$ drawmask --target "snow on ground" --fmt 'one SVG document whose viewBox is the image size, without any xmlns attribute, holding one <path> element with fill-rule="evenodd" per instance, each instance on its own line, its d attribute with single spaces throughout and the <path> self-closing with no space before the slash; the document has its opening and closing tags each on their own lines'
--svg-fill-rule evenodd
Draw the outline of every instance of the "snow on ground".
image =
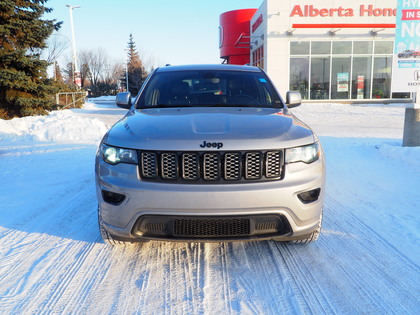
<svg viewBox="0 0 420 315">
<path fill-rule="evenodd" d="M 101 140 L 102 135 L 107 131 L 107 127 L 102 121 L 95 119 L 85 119 L 75 115 L 71 110 L 65 110 L 61 111 L 56 111 L 47 116 L 39 117 L 28 117 L 3 121 L 0 126 L 0 142 L 18 142 L 22 141 L 43 142 L 77 142 L 96 143 Z"/>
<path fill-rule="evenodd" d="M 313 127 L 319 136 L 327 156 L 327 191 L 322 235 L 317 242 L 306 246 L 271 242 L 227 243 L 172 243 L 158 242 L 110 248 L 101 241 L 97 225 L 93 166 L 97 145 L 104 132 L 125 113 L 108 100 L 96 100 L 82 109 L 54 112 L 44 117 L 30 117 L 0 122 L 0 314 L 33 314 L 42 313 L 89 314 L 306 314 L 414 314 L 419 312 L 420 266 L 420 148 L 401 148 L 404 114 L 404 107 L 396 105 L 305 104 L 293 110 L 296 115 Z"/>
</svg>

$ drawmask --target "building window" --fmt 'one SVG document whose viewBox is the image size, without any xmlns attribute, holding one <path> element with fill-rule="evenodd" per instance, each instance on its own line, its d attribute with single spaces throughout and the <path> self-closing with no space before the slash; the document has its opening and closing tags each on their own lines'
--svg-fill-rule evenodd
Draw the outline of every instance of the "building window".
<svg viewBox="0 0 420 315">
<path fill-rule="evenodd" d="M 309 55 L 310 49 L 310 42 L 291 42 L 290 45 L 290 55 Z"/>
<path fill-rule="evenodd" d="M 300 91 L 303 99 L 358 99 L 391 98 L 391 80 L 393 45 L 392 41 L 311 41 L 306 42 L 290 42 L 290 90 Z"/>
<path fill-rule="evenodd" d="M 331 99 L 350 99 L 350 89 L 351 83 L 350 85 L 351 63 L 351 57 L 339 56 L 333 56 L 332 61 L 331 84 Z"/>
<path fill-rule="evenodd" d="M 351 54 L 352 52 L 352 42 L 350 41 L 338 41 L 332 43 L 332 54 Z"/>
<path fill-rule="evenodd" d="M 364 56 L 353 56 L 352 81 L 351 99 L 369 99 L 371 94 L 371 83 L 372 55 L 368 55 Z"/>
<path fill-rule="evenodd" d="M 311 89 L 310 94 L 310 99 L 329 99 L 330 85 L 330 57 L 328 56 L 321 57 L 316 56 L 311 58 L 311 74 L 310 79 L 311 77 L 310 85 Z"/>
<path fill-rule="evenodd" d="M 294 91 L 299 91 L 301 94 L 303 99 L 308 99 L 309 85 L 308 87 L 309 81 L 309 57 L 305 57 L 295 58 L 291 57 L 290 60 L 290 73 L 289 90 Z"/>
<path fill-rule="evenodd" d="M 315 42 L 311 42 L 311 54 L 330 54 L 331 52 L 331 42 L 329 41 L 323 41 L 317 42 L 313 41 Z"/>
<path fill-rule="evenodd" d="M 353 54 L 372 54 L 373 50 L 373 42 L 371 41 L 356 41 L 354 42 L 353 43 Z"/>
<path fill-rule="evenodd" d="M 375 57 L 374 60 L 373 72 L 372 89 L 372 98 L 390 98 L 391 90 L 390 92 L 391 79 L 392 56 L 382 56 L 380 57 Z"/>
<path fill-rule="evenodd" d="M 387 41 L 377 41 L 376 43 L 375 41 L 374 52 L 376 54 L 392 54 L 393 52 L 393 42 Z"/>
<path fill-rule="evenodd" d="M 253 66 L 256 66 L 262 68 L 260 69 L 264 69 L 264 46 L 262 45 L 257 48 L 257 49 L 253 51 L 252 56 L 252 62 Z"/>
</svg>

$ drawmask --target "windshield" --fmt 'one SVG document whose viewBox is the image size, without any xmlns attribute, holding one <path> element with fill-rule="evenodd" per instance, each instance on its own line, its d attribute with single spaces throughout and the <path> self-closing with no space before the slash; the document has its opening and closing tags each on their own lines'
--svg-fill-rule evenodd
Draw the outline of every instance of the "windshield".
<svg viewBox="0 0 420 315">
<path fill-rule="evenodd" d="M 140 96 L 136 108 L 163 107 L 214 107 L 218 106 L 229 107 L 271 107 L 282 108 L 283 104 L 280 98 L 267 78 L 262 72 L 239 71 L 227 71 L 191 70 L 187 71 L 178 71 L 158 72 L 154 74 Z"/>
</svg>

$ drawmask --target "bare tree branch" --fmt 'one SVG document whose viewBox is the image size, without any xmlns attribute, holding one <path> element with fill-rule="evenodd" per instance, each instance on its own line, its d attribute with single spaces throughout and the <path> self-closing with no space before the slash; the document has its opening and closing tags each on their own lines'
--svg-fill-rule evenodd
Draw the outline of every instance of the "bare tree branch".
<svg viewBox="0 0 420 315">
<path fill-rule="evenodd" d="M 46 57 L 45 60 L 50 63 L 52 63 L 57 60 L 70 45 L 70 42 L 68 38 L 60 34 L 53 34 L 49 39 L 47 44 L 47 48 L 45 49 L 44 53 L 46 53 Z"/>
</svg>

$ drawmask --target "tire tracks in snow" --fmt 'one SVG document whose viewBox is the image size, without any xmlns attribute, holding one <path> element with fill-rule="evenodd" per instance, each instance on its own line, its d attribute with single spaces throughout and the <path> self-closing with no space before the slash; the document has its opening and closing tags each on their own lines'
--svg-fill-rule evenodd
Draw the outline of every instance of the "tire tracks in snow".
<svg viewBox="0 0 420 315">
<path fill-rule="evenodd" d="M 234 306 L 238 301 L 232 297 L 235 289 L 230 282 L 227 252 L 228 243 L 207 243 L 205 246 L 205 277 L 203 301 L 206 313 L 215 314 L 237 314 L 237 307 Z"/>
<path fill-rule="evenodd" d="M 2 294 L 2 309 L 9 309 L 16 313 L 41 312 L 51 310 L 57 301 L 61 299 L 62 295 L 71 284 L 72 278 L 78 273 L 81 266 L 95 243 L 94 239 L 90 242 L 72 240 L 59 235 L 70 235 L 78 229 L 82 229 L 88 225 L 83 219 L 97 211 L 87 211 L 87 205 L 92 198 L 93 184 L 74 188 L 71 194 L 63 194 L 59 204 L 52 199 L 40 207 L 31 209 L 33 213 L 26 220 L 17 222 L 16 227 L 23 231 L 7 228 L 1 239 L 2 247 L 7 246 L 8 252 L 0 252 L 2 262 L 0 268 L 3 272 L 0 277 L 0 282 L 5 290 Z M 69 214 L 77 215 L 80 221 L 75 225 L 69 224 L 74 218 L 69 218 Z M 23 298 L 26 296 L 25 303 L 9 303 Z M 66 233 L 57 232 L 63 228 L 67 228 Z M 88 239 L 91 231 L 85 234 Z"/>
<path fill-rule="evenodd" d="M 104 248 L 101 252 L 102 257 L 97 259 L 105 261 L 100 275 L 90 275 L 97 279 L 88 290 L 81 304 L 84 304 L 83 313 L 120 313 L 127 314 L 132 313 L 197 314 L 203 314 L 202 296 L 204 253 L 203 244 L 189 243 L 178 243 L 151 242 L 142 244 L 128 244 L 124 246 L 112 247 L 103 244 L 97 245 Z M 68 308 L 78 309 L 76 304 Z M 95 267 L 97 262 L 93 262 Z"/>
<path fill-rule="evenodd" d="M 416 294 L 418 290 L 419 276 L 419 267 L 408 259 L 382 237 L 354 215 L 351 209 L 345 207 L 327 195 L 325 203 L 324 229 L 318 242 L 304 246 L 297 244 L 272 243 L 273 248 L 277 248 L 278 261 L 283 261 L 281 267 L 293 284 L 293 291 L 296 295 L 303 313 L 349 314 L 356 313 L 411 313 L 420 306 L 419 300 Z"/>
<path fill-rule="evenodd" d="M 351 208 L 346 208 L 329 195 L 325 204 L 330 213 L 334 214 L 335 220 L 328 221 L 331 226 L 336 226 L 340 230 L 345 232 L 346 236 L 340 238 L 340 243 L 331 248 L 337 251 L 340 249 L 339 254 L 345 258 L 346 266 L 343 271 L 348 275 L 347 279 L 353 282 L 354 288 L 363 292 L 358 302 L 366 300 L 364 309 L 371 309 L 375 312 L 388 313 L 393 309 L 397 313 L 411 313 L 415 310 L 420 308 L 420 300 L 417 294 L 420 281 L 420 268 L 405 255 L 389 242 L 380 234 L 360 219 Z M 375 208 L 371 206 L 365 210 L 374 212 Z M 363 309 L 363 303 L 360 303 L 359 309 Z"/>
<path fill-rule="evenodd" d="M 217 247 L 214 243 L 206 247 L 206 274 L 205 299 L 206 311 L 211 314 L 221 313 L 226 314 L 289 314 L 306 313 L 308 309 L 305 295 L 299 295 L 298 285 L 289 271 L 295 271 L 293 268 L 289 270 L 284 262 L 275 242 L 266 242 L 220 243 Z M 215 305 L 214 301 L 223 301 Z"/>
<path fill-rule="evenodd" d="M 76 181 L 51 189 L 51 197 L 35 206 L 28 203 L 29 210 L 3 222 L 0 232 L 0 313 L 54 313 L 77 314 L 103 313 L 228 314 L 296 314 L 413 313 L 420 308 L 417 295 L 420 271 L 418 266 L 405 256 L 380 233 L 361 221 L 350 207 L 341 204 L 328 194 L 325 203 L 324 229 L 318 242 L 306 245 L 269 242 L 227 243 L 176 243 L 154 242 L 112 248 L 100 242 L 96 219 L 96 201 L 91 172 L 83 171 Z M 36 160 L 28 154 L 28 159 L 15 164 L 30 166 Z M 363 204 L 367 211 L 374 211 L 373 205 Z"/>
</svg>

